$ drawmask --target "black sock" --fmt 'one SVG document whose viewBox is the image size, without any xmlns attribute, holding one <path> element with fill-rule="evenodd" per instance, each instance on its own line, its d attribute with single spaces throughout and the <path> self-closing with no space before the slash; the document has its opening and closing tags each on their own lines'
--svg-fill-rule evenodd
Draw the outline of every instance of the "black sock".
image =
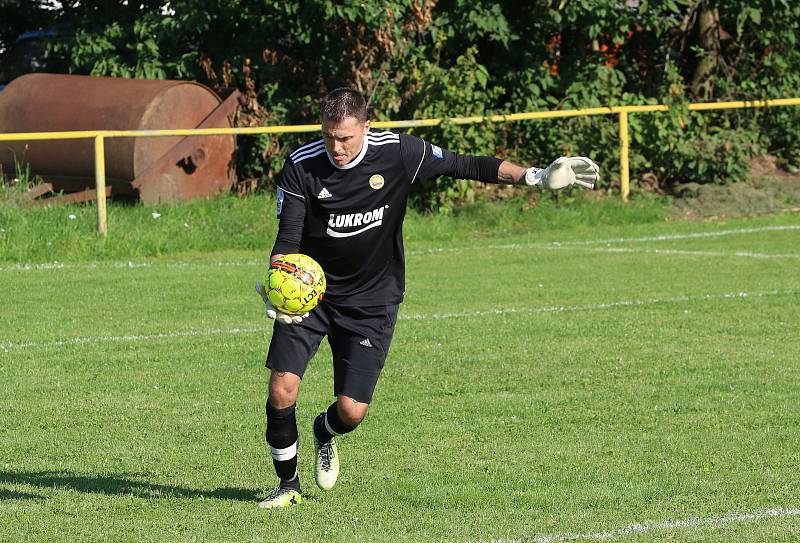
<svg viewBox="0 0 800 543">
<path fill-rule="evenodd" d="M 299 474 L 296 473 L 294 478 L 286 480 L 281 479 L 280 484 L 280 488 L 290 488 L 295 490 L 299 492 L 301 491 Z"/>
<path fill-rule="evenodd" d="M 267 426 L 265 436 L 270 448 L 276 473 L 281 480 L 281 487 L 284 483 L 292 485 L 296 484 L 299 491 L 299 477 L 297 477 L 297 457 L 298 435 L 295 413 L 295 405 L 282 409 L 276 409 L 267 400 L 266 409 Z"/>
<path fill-rule="evenodd" d="M 330 441 L 333 437 L 351 432 L 355 430 L 356 426 L 350 427 L 343 423 L 339 417 L 336 402 L 334 402 L 328 408 L 326 412 L 321 413 L 316 418 L 313 425 L 314 433 L 318 441 L 324 443 Z"/>
</svg>

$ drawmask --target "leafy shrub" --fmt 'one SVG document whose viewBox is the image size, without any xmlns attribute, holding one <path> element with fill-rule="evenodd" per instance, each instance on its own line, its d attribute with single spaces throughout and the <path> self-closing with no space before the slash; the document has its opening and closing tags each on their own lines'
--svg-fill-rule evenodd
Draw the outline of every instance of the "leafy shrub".
<svg viewBox="0 0 800 543">
<path fill-rule="evenodd" d="M 676 106 L 671 113 L 630 115 L 632 182 L 645 181 L 667 189 L 678 182 L 725 183 L 743 178 L 748 158 L 755 152 L 770 151 L 798 163 L 800 126 L 796 107 L 751 113 L 734 112 L 687 114 L 687 102 L 776 98 L 794 95 L 800 87 L 800 3 L 783 0 L 720 0 L 649 2 L 535 0 L 527 3 L 496 0 L 387 0 L 379 3 L 356 0 L 225 0 L 188 0 L 86 3 L 74 0 L 46 10 L 42 1 L 26 5 L 29 20 L 76 29 L 71 37 L 51 46 L 48 70 L 130 77 L 192 78 L 219 87 L 235 86 L 247 94 L 251 113 L 238 118 L 242 125 L 316 123 L 319 97 L 338 86 L 349 85 L 365 93 L 374 120 L 459 116 L 632 104 L 667 103 Z M 448 124 L 416 132 L 458 152 L 494 154 L 528 164 L 545 165 L 561 153 L 596 156 L 603 169 L 602 185 L 609 188 L 618 178 L 618 129 L 614 116 L 586 118 L 463 126 Z M 305 137 L 293 136 L 239 138 L 239 176 L 270 181 L 288 150 Z M 474 186 L 457 180 L 440 180 L 415 196 L 420 207 L 450 212 L 456 204 L 474 199 Z M 0 49 L 8 44 L 9 29 L 0 32 Z M 24 19 L 8 18 L 21 32 Z"/>
</svg>

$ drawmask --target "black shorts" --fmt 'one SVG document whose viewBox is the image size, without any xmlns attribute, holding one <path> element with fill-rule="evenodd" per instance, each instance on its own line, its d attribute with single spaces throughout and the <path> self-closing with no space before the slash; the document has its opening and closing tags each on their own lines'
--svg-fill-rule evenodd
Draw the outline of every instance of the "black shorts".
<svg viewBox="0 0 800 543">
<path fill-rule="evenodd" d="M 399 306 L 395 305 L 362 308 L 337 306 L 322 302 L 301 323 L 288 325 L 275 322 L 265 366 L 274 370 L 294 373 L 302 378 L 311 359 L 317 351 L 323 337 L 327 335 L 333 356 L 334 376 L 333 391 L 336 396 L 343 395 L 364 403 L 369 403 L 387 356 L 396 323 Z"/>
</svg>

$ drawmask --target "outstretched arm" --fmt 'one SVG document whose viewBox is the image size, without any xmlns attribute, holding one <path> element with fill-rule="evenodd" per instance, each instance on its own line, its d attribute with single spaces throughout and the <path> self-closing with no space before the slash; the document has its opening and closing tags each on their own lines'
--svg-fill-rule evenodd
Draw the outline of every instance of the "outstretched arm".
<svg viewBox="0 0 800 543">
<path fill-rule="evenodd" d="M 525 175 L 527 168 L 515 164 L 504 160 L 499 166 L 498 171 L 497 182 L 503 184 L 515 185 L 518 184 L 525 184 Z"/>
<path fill-rule="evenodd" d="M 532 167 L 527 168 L 494 157 L 482 156 L 460 155 L 431 144 L 415 136 L 401 134 L 400 139 L 403 156 L 410 182 L 438 177 L 444 175 L 460 179 L 470 179 L 490 183 L 539 185 L 552 190 L 560 189 L 575 184 L 591 189 L 599 178 L 599 167 L 587 157 L 560 157 L 549 166 L 543 169 Z"/>
</svg>

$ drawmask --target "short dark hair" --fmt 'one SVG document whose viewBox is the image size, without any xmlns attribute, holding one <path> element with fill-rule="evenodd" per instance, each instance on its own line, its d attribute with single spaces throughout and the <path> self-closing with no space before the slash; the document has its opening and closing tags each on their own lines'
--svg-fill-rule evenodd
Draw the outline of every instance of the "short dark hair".
<svg viewBox="0 0 800 543">
<path fill-rule="evenodd" d="M 342 87 L 332 91 L 323 99 L 322 110 L 322 118 L 337 123 L 342 121 L 347 117 L 354 117 L 361 122 L 367 121 L 367 111 L 365 99 L 361 93 L 351 88 Z"/>
</svg>

